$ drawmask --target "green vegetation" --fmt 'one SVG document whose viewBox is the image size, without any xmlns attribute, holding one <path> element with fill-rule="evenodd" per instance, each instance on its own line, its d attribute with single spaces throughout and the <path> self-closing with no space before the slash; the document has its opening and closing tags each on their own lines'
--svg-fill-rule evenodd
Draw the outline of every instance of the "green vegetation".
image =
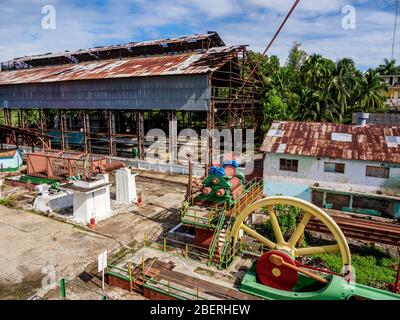
<svg viewBox="0 0 400 320">
<path fill-rule="evenodd" d="M 397 271 L 391 267 L 393 264 L 397 265 L 398 260 L 391 257 L 380 249 L 374 246 L 365 246 L 359 252 L 352 255 L 352 264 L 355 270 L 356 282 L 362 284 L 382 288 L 385 283 L 393 283 L 395 280 Z M 331 270 L 340 273 L 342 266 L 341 258 L 339 254 L 319 254 L 313 256 L 313 259 L 317 258 L 322 260 L 325 266 Z"/>
<path fill-rule="evenodd" d="M 2 205 L 6 207 L 12 208 L 16 207 L 17 202 L 16 201 L 16 197 L 14 196 L 7 196 L 9 197 L 4 197 L 0 199 L 0 205 Z"/>
<path fill-rule="evenodd" d="M 356 282 L 362 284 L 382 288 L 385 283 L 394 283 L 397 271 L 391 267 L 398 264 L 398 258 L 393 258 L 382 249 L 373 245 L 364 245 L 366 246 L 352 248 L 352 264 L 356 273 Z M 289 206 L 280 205 L 275 207 L 278 220 L 285 238 L 287 239 L 296 226 L 296 220 L 300 210 Z M 340 254 L 318 254 L 311 257 L 313 261 L 319 265 L 322 264 L 330 270 L 338 273 L 342 273 L 342 262 Z M 272 241 L 276 242 L 276 239 L 269 219 L 266 223 L 255 225 L 256 231 Z M 302 247 L 318 245 L 317 239 L 313 238 L 307 231 L 302 240 Z"/>
<path fill-rule="evenodd" d="M 268 129 L 273 120 L 317 121 L 322 122 L 349 123 L 352 117 L 352 113 L 360 111 L 369 112 L 385 112 L 385 92 L 388 87 L 378 73 L 388 72 L 382 64 L 377 70 L 371 69 L 364 72 L 357 69 L 353 60 L 349 58 L 344 58 L 335 62 L 317 54 L 309 54 L 302 50 L 299 43 L 294 43 L 286 62 L 282 67 L 277 56 L 265 57 L 257 53 L 251 53 L 251 57 L 255 62 L 259 62 L 259 72 L 263 83 L 260 89 L 263 97 L 263 111 L 256 117 L 262 121 L 261 126 L 264 131 Z"/>
<path fill-rule="evenodd" d="M 277 218 L 283 235 L 290 233 L 295 229 L 297 224 L 296 220 L 300 210 L 291 206 L 277 205 L 274 210 L 278 213 Z M 276 242 L 276 238 L 272 226 L 270 219 L 265 224 L 259 224 L 255 226 L 257 232 L 261 234 L 272 241 Z M 263 209 L 265 213 L 266 209 Z"/>
</svg>

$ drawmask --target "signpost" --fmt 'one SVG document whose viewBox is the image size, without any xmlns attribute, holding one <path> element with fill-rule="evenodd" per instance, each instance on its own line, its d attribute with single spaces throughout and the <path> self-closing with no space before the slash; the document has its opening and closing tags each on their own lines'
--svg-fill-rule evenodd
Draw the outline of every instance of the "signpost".
<svg viewBox="0 0 400 320">
<path fill-rule="evenodd" d="M 104 271 L 107 266 L 107 251 L 105 251 L 99 255 L 98 256 L 98 272 L 102 272 L 102 289 L 104 292 Z"/>
</svg>

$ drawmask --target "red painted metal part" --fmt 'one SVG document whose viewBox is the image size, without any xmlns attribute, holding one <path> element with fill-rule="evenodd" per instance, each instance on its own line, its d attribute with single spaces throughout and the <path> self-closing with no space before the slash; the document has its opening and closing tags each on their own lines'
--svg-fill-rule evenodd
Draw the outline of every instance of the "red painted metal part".
<svg viewBox="0 0 400 320">
<path fill-rule="evenodd" d="M 273 288 L 282 290 L 291 291 L 298 281 L 298 272 L 285 266 L 277 266 L 270 261 L 270 256 L 273 254 L 282 257 L 284 261 L 290 264 L 295 265 L 295 261 L 285 253 L 279 251 L 271 250 L 263 255 L 258 261 L 256 266 L 256 270 L 258 278 L 261 283 L 265 285 Z"/>
<path fill-rule="evenodd" d="M 329 270 L 315 267 L 307 265 L 305 265 L 297 261 L 295 261 L 295 265 L 299 267 L 308 269 L 316 271 L 323 273 L 339 276 L 343 276 L 343 275 Z"/>
</svg>

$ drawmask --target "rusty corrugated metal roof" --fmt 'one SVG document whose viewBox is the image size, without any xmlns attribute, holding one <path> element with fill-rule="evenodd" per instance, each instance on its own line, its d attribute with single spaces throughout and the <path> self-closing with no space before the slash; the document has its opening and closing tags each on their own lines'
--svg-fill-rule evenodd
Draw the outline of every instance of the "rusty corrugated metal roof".
<svg viewBox="0 0 400 320">
<path fill-rule="evenodd" d="M 195 74 L 204 74 L 218 69 L 235 56 L 237 50 L 243 46 L 230 46 L 228 47 L 217 47 L 201 52 L 170 55 L 151 56 L 147 57 L 107 60 L 66 65 L 6 71 L 0 72 L 0 85 L 4 85 L 30 83 L 40 83 L 77 80 L 87 80 L 113 78 L 119 78 L 140 77 L 170 75 Z"/>
<path fill-rule="evenodd" d="M 342 125 L 330 123 L 296 122 L 291 122 L 281 121 L 273 123 L 263 142 L 260 151 L 268 153 L 278 153 L 316 157 L 322 157 L 351 160 L 359 160 L 392 163 L 400 163 L 400 127 L 396 126 L 391 126 L 367 125 L 363 126 L 349 125 Z"/>
<path fill-rule="evenodd" d="M 217 39 L 220 46 L 225 46 L 225 44 L 220 37 L 217 32 L 205 34 L 196 34 L 192 35 L 173 38 L 168 38 L 155 40 L 136 42 L 129 42 L 124 44 L 104 46 L 100 46 L 87 49 L 81 49 L 73 51 L 69 51 L 54 53 L 50 53 L 27 56 L 16 58 L 12 60 L 30 60 L 50 58 L 54 58 L 67 55 L 77 55 L 85 53 L 95 53 L 105 51 L 120 49 L 128 49 L 138 47 L 144 47 L 158 45 L 162 45 L 181 44 L 188 43 L 210 39 L 213 37 Z"/>
</svg>

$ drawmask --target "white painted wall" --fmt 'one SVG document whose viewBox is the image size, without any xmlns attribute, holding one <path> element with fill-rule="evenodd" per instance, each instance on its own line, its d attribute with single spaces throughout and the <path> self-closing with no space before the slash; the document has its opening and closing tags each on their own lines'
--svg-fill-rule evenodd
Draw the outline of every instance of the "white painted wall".
<svg viewBox="0 0 400 320">
<path fill-rule="evenodd" d="M 280 154 L 266 153 L 264 157 L 264 176 L 265 180 L 286 182 L 291 183 L 296 182 L 300 184 L 304 184 L 311 185 L 317 182 L 323 187 L 334 188 L 339 188 L 344 191 L 373 192 L 381 188 L 382 184 L 395 177 L 400 179 L 400 165 L 390 165 L 389 179 L 370 177 L 365 176 L 367 166 L 379 166 L 383 163 L 376 162 L 360 161 L 323 158 L 317 159 L 317 158 L 284 154 Z M 283 171 L 279 170 L 280 158 L 291 159 L 296 159 L 299 161 L 298 166 L 298 172 Z M 324 162 L 332 162 L 345 164 L 345 173 L 340 173 L 324 172 Z"/>
</svg>

